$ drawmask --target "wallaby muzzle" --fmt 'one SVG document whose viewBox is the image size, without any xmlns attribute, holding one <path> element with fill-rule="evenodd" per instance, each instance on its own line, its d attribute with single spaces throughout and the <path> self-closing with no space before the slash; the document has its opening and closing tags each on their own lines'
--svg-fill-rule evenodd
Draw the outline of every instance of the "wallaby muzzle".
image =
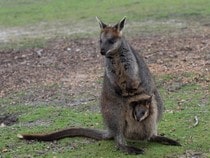
<svg viewBox="0 0 210 158">
<path fill-rule="evenodd" d="M 100 51 L 101 55 L 106 55 L 106 50 L 102 48 Z"/>
</svg>

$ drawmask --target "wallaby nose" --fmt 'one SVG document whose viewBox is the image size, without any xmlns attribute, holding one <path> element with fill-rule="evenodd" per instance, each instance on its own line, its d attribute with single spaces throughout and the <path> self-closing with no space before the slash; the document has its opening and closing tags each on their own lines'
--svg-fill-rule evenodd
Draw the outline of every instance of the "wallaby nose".
<svg viewBox="0 0 210 158">
<path fill-rule="evenodd" d="M 105 55 L 106 53 L 105 49 L 103 47 L 101 50 L 101 55 Z"/>
</svg>

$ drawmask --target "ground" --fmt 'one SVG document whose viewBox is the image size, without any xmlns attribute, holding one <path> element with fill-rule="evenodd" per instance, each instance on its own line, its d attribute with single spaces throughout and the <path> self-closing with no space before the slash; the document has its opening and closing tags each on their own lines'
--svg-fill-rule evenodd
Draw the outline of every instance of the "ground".
<svg viewBox="0 0 210 158">
<path fill-rule="evenodd" d="M 64 38 L 54 39 L 47 42 L 44 47 L 38 48 L 12 49 L 0 50 L 0 96 L 7 99 L 1 100 L 0 122 L 2 128 L 15 124 L 15 132 L 18 132 L 19 126 L 23 126 L 31 128 L 35 125 L 42 125 L 46 126 L 53 125 L 54 118 L 46 120 L 42 119 L 38 116 L 30 122 L 25 120 L 25 124 L 21 124 L 21 117 L 25 115 L 27 104 L 29 107 L 45 105 L 44 106 L 53 104 L 53 107 L 61 106 L 62 107 L 75 107 L 81 104 L 88 104 L 83 109 L 78 109 L 83 112 L 87 110 L 91 112 L 99 113 L 99 109 L 95 106 L 91 107 L 89 103 L 98 104 L 103 78 L 104 64 L 103 56 L 99 54 L 98 38 L 91 37 L 87 38 Z M 203 106 L 207 106 L 209 102 L 210 62 L 210 45 L 209 26 L 205 26 L 204 31 L 200 34 L 189 31 L 175 34 L 138 35 L 127 38 L 129 43 L 140 53 L 145 57 L 145 60 L 156 80 L 157 85 L 160 90 L 167 105 L 175 93 L 183 88 L 196 85 L 195 89 L 193 89 L 193 93 L 200 93 L 199 100 L 195 106 L 201 106 L 203 111 Z M 186 102 L 191 102 L 192 97 L 188 96 L 186 100 L 181 97 L 175 98 L 175 107 L 171 108 L 166 106 L 166 117 L 175 111 L 186 110 Z M 178 157 L 197 154 L 201 157 L 205 157 L 206 150 L 199 152 L 192 150 L 187 150 L 182 154 L 178 153 L 179 156 L 172 154 L 167 157 Z M 7 145 L 3 145 L 0 149 L 2 154 L 9 153 L 16 149 L 10 143 L 6 142 Z M 58 153 L 64 149 L 55 142 L 54 144 L 48 144 L 47 146 L 54 149 Z M 39 149 L 36 156 L 45 154 L 49 149 L 44 150 Z M 8 104 L 12 107 L 21 106 L 21 110 L 8 109 Z M 73 149 L 82 144 L 77 142 L 75 146 L 71 144 Z M 170 133 L 175 133 L 173 128 Z M 190 139 L 183 143 L 189 143 Z M 163 122 L 167 122 L 167 118 Z M 184 140 L 184 136 L 180 139 Z M 164 125 L 161 126 L 164 130 Z M 179 137 L 178 133 L 176 136 Z"/>
<path fill-rule="evenodd" d="M 81 39 L 61 39 L 48 42 L 47 46 L 43 48 L 39 48 L 19 50 L 12 49 L 0 52 L 1 62 L 0 60 L 1 73 L 0 77 L 1 83 L 0 96 L 4 97 L 11 93 L 18 91 L 22 89 L 26 90 L 33 86 L 37 86 L 53 84 L 63 85 L 62 93 L 68 93 L 68 95 L 74 95 L 74 93 L 86 92 L 94 90 L 98 91 L 97 98 L 100 92 L 101 85 L 98 85 L 98 81 L 103 79 L 103 70 L 104 68 L 103 57 L 99 54 L 98 39 L 90 38 L 85 38 Z M 181 82 L 184 84 L 191 82 L 200 83 L 204 88 L 208 86 L 209 79 L 210 51 L 210 38 L 208 34 L 194 35 L 188 35 L 184 34 L 182 35 L 169 36 L 163 35 L 136 37 L 128 40 L 133 47 L 144 56 L 146 61 L 150 68 L 151 72 L 155 75 L 164 75 L 169 74 L 174 76 L 174 80 L 169 82 Z M 28 101 L 39 100 L 47 100 L 52 96 L 54 92 L 43 92 L 44 94 L 37 91 L 38 95 L 35 95 L 28 98 Z M 182 74 L 192 73 L 196 76 L 192 79 L 188 80 L 182 76 Z"/>
</svg>

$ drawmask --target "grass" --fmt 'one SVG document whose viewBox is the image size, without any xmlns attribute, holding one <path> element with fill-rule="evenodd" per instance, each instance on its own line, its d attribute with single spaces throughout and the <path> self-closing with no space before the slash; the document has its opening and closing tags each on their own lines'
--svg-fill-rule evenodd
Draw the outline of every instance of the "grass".
<svg viewBox="0 0 210 158">
<path fill-rule="evenodd" d="M 39 0 L 19 0 L 15 1 L 9 0 L 1 0 L 0 5 L 0 26 L 4 26 L 9 27 L 31 25 L 42 22 L 48 23 L 46 22 L 57 21 L 59 18 L 59 21 L 65 21 L 76 22 L 84 20 L 87 21 L 93 21 L 95 16 L 103 17 L 106 21 L 110 22 L 118 20 L 124 16 L 128 16 L 131 21 L 139 21 L 151 19 L 155 19 L 179 17 L 179 18 L 196 16 L 205 17 L 210 14 L 210 2 L 207 0 L 199 0 L 201 1 L 193 0 L 178 0 L 174 1 L 166 0 L 144 0 L 140 1 L 134 0 L 128 1 L 124 0 L 119 2 L 110 0 L 97 2 L 96 0 L 85 1 L 67 0 L 60 1 L 56 0 L 49 0 L 45 1 Z"/>
<path fill-rule="evenodd" d="M 71 157 L 123 157 L 124 154 L 116 150 L 113 141 L 94 141 L 90 139 L 82 138 L 67 138 L 54 143 L 44 142 L 28 142 L 19 140 L 15 137 L 17 133 L 24 133 L 49 132 L 71 126 L 82 127 L 80 126 L 95 128 L 103 128 L 102 118 L 99 112 L 92 112 L 83 107 L 85 106 L 89 107 L 91 105 L 83 105 L 80 107 L 84 110 L 79 110 L 78 107 L 74 109 L 62 106 L 57 106 L 52 104 L 24 105 L 22 102 L 13 106 L 8 106 L 5 112 L 15 113 L 19 113 L 19 123 L 5 128 L 0 128 L 1 136 L 0 149 L 2 157 L 12 157 L 15 155 L 19 155 L 19 157 L 54 157 L 67 157 L 71 154 Z M 210 108 L 210 102 L 204 103 L 202 101 L 204 93 L 199 85 L 193 84 L 189 84 L 174 92 L 170 93 L 162 89 L 161 92 L 165 100 L 166 109 L 167 109 L 159 126 L 159 132 L 164 134 L 172 138 L 177 139 L 181 142 L 182 147 L 176 147 L 160 145 L 155 143 L 149 143 L 145 142 L 139 143 L 134 143 L 134 145 L 145 149 L 145 154 L 140 157 L 160 157 L 178 155 L 182 155 L 187 150 L 191 150 L 204 153 L 209 154 L 209 145 L 210 139 L 208 135 L 210 127 L 209 123 L 210 119 L 208 115 Z M 8 98 L 0 99 L 2 105 L 11 103 L 13 101 Z M 199 124 L 194 127 L 194 117 L 197 116 L 199 120 Z M 25 95 L 25 93 L 21 91 L 20 95 Z M 128 157 L 139 157 L 137 156 L 125 156 Z"/>
<path fill-rule="evenodd" d="M 181 29 L 209 21 L 210 9 L 210 0 L 178 0 L 174 1 L 166 0 L 143 0 L 139 1 L 135 0 L 128 1 L 124 0 L 120 1 L 115 0 L 99 1 L 93 0 L 87 1 L 65 0 L 61 1 L 55 0 L 45 0 L 47 1 L 39 0 L 18 0 L 14 1 L 10 0 L 0 0 L 0 28 L 2 31 L 2 38 L 7 39 L 4 41 L 5 45 L 0 47 L 2 49 L 6 47 L 15 48 L 20 48 L 24 47 L 37 46 L 41 47 L 49 38 L 62 37 L 73 37 L 95 35 L 96 31 L 98 34 L 98 26 L 94 16 L 99 16 L 107 23 L 114 23 L 120 20 L 123 16 L 127 16 L 129 25 L 131 31 L 131 35 L 136 36 L 137 31 L 142 34 L 155 32 L 156 33 L 160 33 L 170 31 L 174 31 L 174 29 Z M 195 27 L 198 33 L 198 26 Z M 6 38 L 4 33 L 8 34 Z M 26 42 L 26 46 L 22 44 Z"/>
</svg>

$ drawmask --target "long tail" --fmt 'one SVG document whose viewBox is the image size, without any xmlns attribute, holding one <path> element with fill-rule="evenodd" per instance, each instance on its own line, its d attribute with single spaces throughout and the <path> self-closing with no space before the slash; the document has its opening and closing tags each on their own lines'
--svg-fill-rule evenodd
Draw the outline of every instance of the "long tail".
<svg viewBox="0 0 210 158">
<path fill-rule="evenodd" d="M 106 140 L 114 138 L 106 131 L 101 131 L 93 129 L 85 128 L 68 128 L 70 129 L 66 129 L 50 133 L 44 134 L 18 134 L 17 137 L 21 139 L 31 140 L 44 141 L 50 141 L 57 140 L 68 137 L 83 137 L 92 138 L 96 140 Z"/>
</svg>

